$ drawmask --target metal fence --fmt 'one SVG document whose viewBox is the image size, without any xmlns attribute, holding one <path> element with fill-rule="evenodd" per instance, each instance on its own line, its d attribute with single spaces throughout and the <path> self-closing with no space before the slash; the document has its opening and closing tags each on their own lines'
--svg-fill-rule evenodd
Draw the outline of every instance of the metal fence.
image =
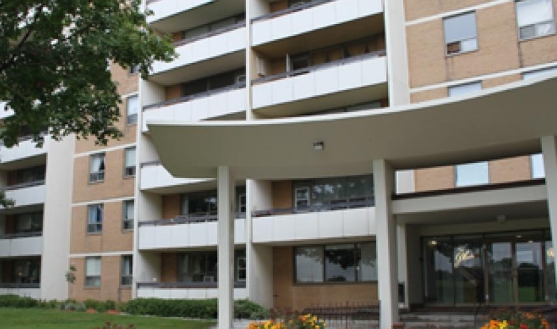
<svg viewBox="0 0 557 329">
<path fill-rule="evenodd" d="M 301 312 L 305 314 L 309 313 L 316 316 L 321 320 L 325 321 L 328 329 L 358 329 L 379 328 L 379 305 L 375 304 L 367 304 L 347 303 L 345 304 L 341 304 L 322 306 L 315 306 L 306 308 Z"/>
</svg>

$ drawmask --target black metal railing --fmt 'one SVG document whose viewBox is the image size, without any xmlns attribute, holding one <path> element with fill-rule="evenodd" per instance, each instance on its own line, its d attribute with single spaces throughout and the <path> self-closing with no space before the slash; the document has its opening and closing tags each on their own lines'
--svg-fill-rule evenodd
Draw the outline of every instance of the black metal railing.
<svg viewBox="0 0 557 329">
<path fill-rule="evenodd" d="M 164 289 L 182 288 L 180 289 L 189 288 L 218 288 L 218 281 L 210 281 L 204 282 L 206 281 L 196 282 L 190 281 L 188 282 L 137 282 L 137 289 L 145 288 Z M 244 281 L 234 281 L 234 288 L 246 288 L 246 282 Z"/>
<path fill-rule="evenodd" d="M 207 97 L 217 94 L 233 90 L 244 88 L 246 85 L 245 80 L 244 82 L 240 82 L 221 88 L 210 90 L 203 92 L 174 99 L 168 100 L 161 102 L 144 106 L 143 111 L 162 107 L 172 105 L 189 101 L 196 99 Z"/>
<path fill-rule="evenodd" d="M 193 224 L 198 223 L 213 222 L 218 220 L 218 216 L 217 213 L 211 213 L 207 214 L 194 214 L 182 215 L 169 219 L 163 219 L 148 221 L 143 221 L 139 222 L 139 227 L 144 226 L 161 226 L 183 224 Z M 235 218 L 238 219 L 245 218 L 245 213 L 241 212 L 235 212 Z"/>
<path fill-rule="evenodd" d="M 322 306 L 315 306 L 306 308 L 302 310 L 302 314 L 310 314 L 316 316 L 327 324 L 327 328 L 332 329 L 359 329 L 378 328 L 379 324 L 379 304 L 365 304 L 351 303 L 347 302 L 346 304 L 342 304 Z"/>
<path fill-rule="evenodd" d="M 361 61 L 370 58 L 381 57 L 386 55 L 386 50 L 379 50 L 373 52 L 351 57 L 336 61 L 331 62 L 289 71 L 284 72 L 252 80 L 251 82 L 253 86 L 254 85 L 285 78 L 299 75 L 332 67 L 343 65 L 349 63 Z"/>
<path fill-rule="evenodd" d="M 359 197 L 361 198 L 356 198 L 332 200 L 325 203 L 316 204 L 308 206 L 291 208 L 282 208 L 266 210 L 258 210 L 252 212 L 252 217 L 263 217 L 279 215 L 302 213 L 315 212 L 338 210 L 351 209 L 370 207 L 375 206 L 375 201 L 373 197 Z"/>
<path fill-rule="evenodd" d="M 12 185 L 7 186 L 2 188 L 1 190 L 6 191 L 16 190 L 24 188 L 32 187 L 46 184 L 44 178 L 43 180 L 39 180 L 30 182 Z"/>
<path fill-rule="evenodd" d="M 5 288 L 3 289 L 10 288 L 34 288 L 40 288 L 40 283 L 0 283 L 0 288 Z"/>
<path fill-rule="evenodd" d="M 239 22 L 231 25 L 215 30 L 202 34 L 188 38 L 180 40 L 174 42 L 175 47 L 179 47 L 184 45 L 190 43 L 203 39 L 211 37 L 225 33 L 234 30 L 244 27 L 246 26 L 245 21 L 241 21 Z"/>
<path fill-rule="evenodd" d="M 295 6 L 282 10 L 263 15 L 252 19 L 251 22 L 253 23 L 259 21 L 267 20 L 275 18 L 281 16 L 311 8 L 317 6 L 330 2 L 337 0 L 316 0 L 307 3 L 295 5 Z"/>
<path fill-rule="evenodd" d="M 0 234 L 0 239 L 17 239 L 21 238 L 38 237 L 42 236 L 43 232 L 41 231 L 33 231 L 31 232 L 24 232 L 8 234 Z"/>
</svg>

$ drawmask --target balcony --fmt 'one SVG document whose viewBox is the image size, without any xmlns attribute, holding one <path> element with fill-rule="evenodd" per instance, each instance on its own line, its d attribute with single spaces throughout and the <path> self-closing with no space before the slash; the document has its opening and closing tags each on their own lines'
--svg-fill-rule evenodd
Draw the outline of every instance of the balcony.
<svg viewBox="0 0 557 329">
<path fill-rule="evenodd" d="M 383 50 L 374 52 L 333 62 L 286 72 L 258 79 L 253 81 L 253 107 L 260 113 L 272 116 L 282 116 L 306 114 L 312 111 L 344 106 L 347 99 L 354 103 L 363 103 L 372 99 L 379 99 L 387 97 L 387 61 Z"/>
<path fill-rule="evenodd" d="M 253 243 L 262 243 L 296 242 L 335 238 L 339 239 L 374 236 L 376 231 L 374 213 L 374 203 L 372 198 L 360 198 L 358 199 L 343 200 L 322 205 L 303 208 L 266 210 L 253 212 Z"/>
<path fill-rule="evenodd" d="M 148 283 L 138 282 L 137 285 L 138 298 L 145 298 L 178 299 L 199 299 L 218 298 L 218 293 L 217 282 L 178 282 L 168 283 L 146 282 Z M 248 297 L 244 282 L 235 282 L 234 299 L 244 299 Z"/>
<path fill-rule="evenodd" d="M 33 232 L 31 233 L 21 233 L 0 235 L 0 257 L 10 257 L 33 256 L 41 255 L 43 243 L 42 232 Z"/>
<path fill-rule="evenodd" d="M 160 220 L 139 222 L 139 250 L 146 250 L 169 249 L 201 247 L 217 246 L 217 215 L 191 216 L 184 215 L 168 220 Z M 245 244 L 246 240 L 245 233 L 245 219 L 241 218 L 235 219 L 235 244 Z M 243 217 L 240 213 L 236 217 Z"/>
<path fill-rule="evenodd" d="M 3 164 L 7 163 L 41 156 L 45 156 L 49 150 L 50 138 L 45 138 L 44 141 L 43 146 L 37 149 L 35 142 L 34 143 L 30 137 L 23 137 L 19 139 L 19 144 L 14 146 L 10 148 L 7 148 L 0 144 L 0 158 Z"/>
<path fill-rule="evenodd" d="M 208 119 L 244 113 L 246 108 L 245 85 L 245 81 L 231 86 L 202 93 L 188 96 L 155 104 L 144 107 L 143 122 L 142 128 L 144 133 L 148 131 L 147 124 L 149 120 L 191 121 L 200 121 Z"/>
<path fill-rule="evenodd" d="M 178 58 L 170 62 L 158 61 L 154 62 L 149 80 L 164 85 L 179 84 L 187 76 L 189 80 L 194 80 L 203 76 L 207 76 L 245 65 L 245 57 L 243 52 L 246 47 L 246 38 L 245 21 L 192 39 L 183 40 L 175 44 Z"/>
<path fill-rule="evenodd" d="M 0 295 L 4 295 L 9 294 L 17 295 L 21 297 L 30 297 L 36 299 L 41 299 L 40 287 L 40 283 L 0 283 Z"/>
<path fill-rule="evenodd" d="M 147 0 L 147 7 L 153 11 L 153 15 L 147 17 L 147 21 L 149 24 L 169 18 L 179 13 L 185 12 L 201 6 L 209 4 L 218 0 L 153 0 Z"/>
<path fill-rule="evenodd" d="M 152 192 L 162 191 L 169 188 L 191 184 L 203 183 L 214 179 L 199 179 L 177 178 L 173 177 L 160 163 L 159 161 L 154 161 L 141 164 L 141 172 L 140 189 L 143 191 L 154 191 Z"/>
<path fill-rule="evenodd" d="M 9 186 L 4 188 L 7 200 L 8 199 L 14 200 L 15 204 L 14 207 L 22 207 L 43 204 L 45 201 L 45 180 L 33 182 Z"/>
<path fill-rule="evenodd" d="M 252 46 L 258 46 L 291 38 L 305 34 L 313 31 L 325 29 L 349 22 L 358 20 L 362 18 L 376 15 L 383 12 L 382 0 L 317 0 L 303 5 L 275 12 L 253 19 L 252 38 Z M 368 24 L 367 31 L 375 24 Z M 346 32 L 352 35 L 352 30 Z"/>
</svg>

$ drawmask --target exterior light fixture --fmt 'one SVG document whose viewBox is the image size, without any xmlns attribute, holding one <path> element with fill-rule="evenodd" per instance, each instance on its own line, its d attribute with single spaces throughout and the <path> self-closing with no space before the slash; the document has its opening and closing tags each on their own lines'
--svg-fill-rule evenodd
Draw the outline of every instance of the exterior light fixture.
<svg viewBox="0 0 557 329">
<path fill-rule="evenodd" d="M 317 141 L 313 143 L 314 150 L 317 151 L 323 151 L 324 149 L 324 142 L 322 141 Z"/>
</svg>

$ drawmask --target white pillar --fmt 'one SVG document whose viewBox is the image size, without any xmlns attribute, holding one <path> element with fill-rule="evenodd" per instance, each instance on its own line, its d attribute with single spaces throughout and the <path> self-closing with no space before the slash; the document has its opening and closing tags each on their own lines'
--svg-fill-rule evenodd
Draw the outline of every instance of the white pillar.
<svg viewBox="0 0 557 329">
<path fill-rule="evenodd" d="M 391 196 L 393 191 L 394 179 L 394 172 L 388 163 L 383 159 L 373 160 L 373 169 L 375 192 L 375 217 L 377 225 L 376 241 L 377 245 L 378 281 L 379 298 L 380 306 L 380 324 L 379 329 L 389 329 L 399 320 L 398 307 L 398 285 L 396 224 L 391 209 Z"/>
<path fill-rule="evenodd" d="M 548 208 L 551 234 L 554 247 L 557 246 L 557 141 L 555 136 L 544 136 L 541 140 L 545 174 Z M 556 264 L 557 262 L 557 253 L 554 254 Z"/>
<path fill-rule="evenodd" d="M 408 296 L 408 278 L 407 255 L 407 244 L 406 233 L 407 227 L 405 223 L 397 223 L 396 227 L 397 229 L 397 249 L 398 261 L 397 266 L 398 274 L 398 282 L 403 283 L 403 287 L 404 301 L 399 300 L 399 306 L 407 308 L 409 307 Z"/>
<path fill-rule="evenodd" d="M 232 328 L 233 314 L 234 294 L 234 180 L 231 175 L 229 167 L 218 167 L 217 181 L 218 189 L 218 287 L 218 329 L 228 329 Z"/>
</svg>

